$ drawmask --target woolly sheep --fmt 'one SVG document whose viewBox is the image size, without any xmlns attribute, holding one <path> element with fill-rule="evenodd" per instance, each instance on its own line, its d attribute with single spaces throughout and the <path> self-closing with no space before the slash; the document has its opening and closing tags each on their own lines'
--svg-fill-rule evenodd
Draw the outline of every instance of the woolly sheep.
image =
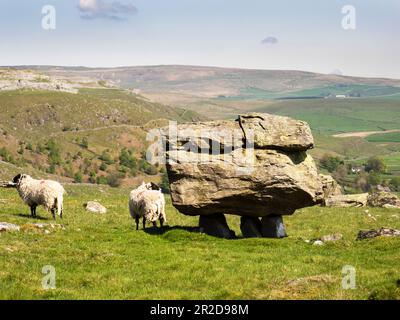
<svg viewBox="0 0 400 320">
<path fill-rule="evenodd" d="M 143 182 L 137 189 L 131 191 L 129 201 L 129 207 L 131 216 L 135 220 L 136 224 L 136 230 L 140 229 L 139 228 L 139 220 L 142 216 L 143 220 L 143 229 L 145 229 L 146 220 L 152 222 L 154 227 L 156 225 L 156 221 L 160 219 L 160 224 L 162 228 L 164 222 L 166 222 L 165 207 L 165 200 L 161 190 L 151 190 L 156 185 L 149 183 L 147 184 Z"/>
<path fill-rule="evenodd" d="M 22 199 L 31 209 L 31 213 L 32 217 L 36 217 L 36 209 L 38 205 L 43 205 L 47 211 L 51 211 L 54 220 L 55 218 L 55 210 L 62 219 L 63 211 L 63 196 L 65 191 L 61 184 L 55 181 L 49 180 L 37 180 L 26 174 L 19 174 L 14 177 L 13 181 L 19 194 Z"/>
</svg>

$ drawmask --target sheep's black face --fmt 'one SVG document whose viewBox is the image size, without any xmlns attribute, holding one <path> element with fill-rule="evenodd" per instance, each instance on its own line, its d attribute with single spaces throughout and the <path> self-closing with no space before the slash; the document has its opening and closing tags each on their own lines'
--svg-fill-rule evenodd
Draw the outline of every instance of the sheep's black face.
<svg viewBox="0 0 400 320">
<path fill-rule="evenodd" d="M 151 183 L 151 189 L 154 190 L 160 190 L 161 188 L 156 184 L 152 182 Z"/>
<path fill-rule="evenodd" d="M 23 174 L 19 174 L 13 178 L 13 183 L 18 184 L 19 184 L 19 183 L 22 179 L 23 178 Z"/>
</svg>

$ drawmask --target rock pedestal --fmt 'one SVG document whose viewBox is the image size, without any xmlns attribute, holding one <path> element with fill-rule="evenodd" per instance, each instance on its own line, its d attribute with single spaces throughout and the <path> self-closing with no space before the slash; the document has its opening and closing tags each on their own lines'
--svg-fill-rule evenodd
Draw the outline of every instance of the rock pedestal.
<svg viewBox="0 0 400 320">
<path fill-rule="evenodd" d="M 287 237 L 284 224 L 283 221 L 282 216 L 271 215 L 269 216 L 263 217 L 261 221 L 262 225 L 262 236 L 268 238 L 282 238 Z"/>
<path fill-rule="evenodd" d="M 231 239 L 235 238 L 235 233 L 231 230 L 230 230 L 225 217 L 223 214 L 214 214 L 212 215 L 200 215 L 199 222 L 200 232 L 213 236 L 227 239 Z"/>
<path fill-rule="evenodd" d="M 241 218 L 241 222 L 240 226 L 242 233 L 242 235 L 246 238 L 258 238 L 262 237 L 262 225 L 260 219 L 255 217 L 242 216 Z"/>
</svg>

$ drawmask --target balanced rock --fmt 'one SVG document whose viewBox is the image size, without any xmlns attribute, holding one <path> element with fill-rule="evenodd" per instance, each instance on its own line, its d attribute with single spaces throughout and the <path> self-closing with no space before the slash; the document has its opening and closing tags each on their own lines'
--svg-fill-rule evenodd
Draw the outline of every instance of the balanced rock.
<svg viewBox="0 0 400 320">
<path fill-rule="evenodd" d="M 182 213 L 188 215 L 209 215 L 222 212 L 228 214 L 253 217 L 262 217 L 270 214 L 281 215 L 290 215 L 297 209 L 314 205 L 322 200 L 323 195 L 321 182 L 313 159 L 306 153 L 314 144 L 309 126 L 304 122 L 284 117 L 265 114 L 251 114 L 241 116 L 235 121 L 221 121 L 194 123 L 178 125 L 175 132 L 165 128 L 163 132 L 166 142 L 167 167 L 173 204 Z"/>
<path fill-rule="evenodd" d="M 107 209 L 102 205 L 99 203 L 95 201 L 90 201 L 85 204 L 86 211 L 93 213 L 98 213 L 103 214 L 107 213 Z"/>
</svg>

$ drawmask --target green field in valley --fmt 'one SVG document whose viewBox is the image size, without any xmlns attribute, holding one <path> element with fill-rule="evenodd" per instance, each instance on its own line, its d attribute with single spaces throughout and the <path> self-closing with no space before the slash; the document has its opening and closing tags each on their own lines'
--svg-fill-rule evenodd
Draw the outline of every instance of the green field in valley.
<svg viewBox="0 0 400 320">
<path fill-rule="evenodd" d="M 369 240 L 355 241 L 358 231 L 383 227 L 400 228 L 400 215 L 398 210 L 384 209 L 370 209 L 371 219 L 362 208 L 305 208 L 284 219 L 289 237 L 284 239 L 241 239 L 238 217 L 228 216 L 228 222 L 239 237 L 236 241 L 219 239 L 195 232 L 197 218 L 180 215 L 172 206 L 169 200 L 167 208 L 168 224 L 162 232 L 152 229 L 135 231 L 127 207 L 128 190 L 93 186 L 68 185 L 65 205 L 64 230 L 48 228 L 49 232 L 32 227 L 32 223 L 53 223 L 49 214 L 39 209 L 39 219 L 31 219 L 28 214 L 29 208 L 22 203 L 15 190 L 0 189 L 0 221 L 21 225 L 21 232 L 0 232 L 0 299 L 234 299 L 400 299 L 400 289 L 396 284 L 400 278 L 398 265 L 400 238 L 377 238 Z M 356 290 L 346 290 L 342 288 L 342 268 L 347 265 L 354 266 L 356 270 Z M 46 291 L 42 287 L 42 268 L 47 265 L 54 266 L 56 273 L 56 289 Z M 108 208 L 108 214 L 102 215 L 87 213 L 82 205 L 89 200 L 98 200 Z M 305 241 L 335 233 L 343 233 L 343 239 L 323 246 L 314 246 Z"/>
<path fill-rule="evenodd" d="M 390 132 L 392 133 L 378 134 L 372 135 L 366 138 L 367 141 L 372 142 L 400 142 L 400 132 Z"/>
<path fill-rule="evenodd" d="M 347 99 L 320 99 L 298 100 L 289 100 L 277 101 L 255 110 L 254 111 L 271 113 L 281 115 L 288 116 L 308 122 L 315 133 L 320 134 L 329 134 L 329 135 L 346 132 L 373 131 L 378 131 L 396 129 L 400 129 L 400 99 L 370 98 L 366 99 L 360 98 L 349 98 Z"/>
</svg>

